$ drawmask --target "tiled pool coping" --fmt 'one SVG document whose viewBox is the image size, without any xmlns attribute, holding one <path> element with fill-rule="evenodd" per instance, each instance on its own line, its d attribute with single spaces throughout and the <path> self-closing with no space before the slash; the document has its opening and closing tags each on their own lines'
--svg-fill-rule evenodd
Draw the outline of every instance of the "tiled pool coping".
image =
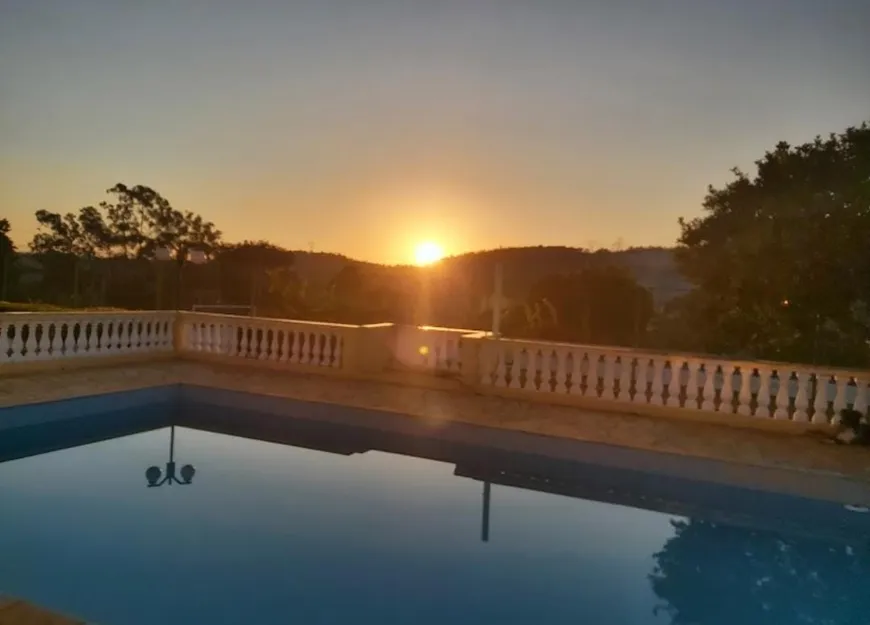
<svg viewBox="0 0 870 625">
<path fill-rule="evenodd" d="M 805 490 L 828 495 L 836 477 L 862 489 L 870 488 L 870 453 L 864 449 L 827 444 L 810 436 L 763 432 L 716 425 L 592 411 L 478 395 L 451 381 L 438 380 L 439 388 L 413 385 L 413 380 L 402 379 L 401 383 L 375 382 L 262 370 L 228 365 L 169 360 L 104 368 L 78 369 L 0 378 L 0 406 L 12 406 L 166 385 L 181 384 L 373 410 L 414 418 L 432 428 L 453 421 L 568 440 L 601 443 L 615 447 L 609 454 L 619 454 L 619 448 L 625 447 L 721 461 L 734 473 L 753 467 L 752 479 L 764 479 L 759 467 L 768 469 L 769 476 L 787 469 Z M 555 450 L 559 441 L 548 443 Z"/>
</svg>

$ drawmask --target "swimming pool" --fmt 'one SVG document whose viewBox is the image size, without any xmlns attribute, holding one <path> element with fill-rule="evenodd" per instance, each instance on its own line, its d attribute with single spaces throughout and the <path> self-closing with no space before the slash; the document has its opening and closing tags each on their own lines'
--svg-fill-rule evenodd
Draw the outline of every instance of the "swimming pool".
<svg viewBox="0 0 870 625">
<path fill-rule="evenodd" d="M 531 453 L 521 438 L 490 448 L 480 433 L 445 424 L 386 425 L 395 417 L 366 415 L 365 429 L 331 418 L 276 418 L 276 411 L 289 410 L 283 400 L 261 397 L 256 411 L 243 408 L 253 400 L 240 394 L 171 388 L 34 408 L 0 434 L 0 591 L 104 625 L 198 623 L 520 623 L 719 624 L 866 623 L 870 608 L 869 516 L 835 503 L 694 480 L 627 466 L 611 466 Z M 149 487 L 145 469 L 157 465 L 164 480 L 171 454 L 179 482 L 184 464 L 196 467 L 190 482 Z M 337 408 L 298 404 L 292 410 L 333 411 Z M 347 408 L 346 421 L 362 418 Z"/>
</svg>

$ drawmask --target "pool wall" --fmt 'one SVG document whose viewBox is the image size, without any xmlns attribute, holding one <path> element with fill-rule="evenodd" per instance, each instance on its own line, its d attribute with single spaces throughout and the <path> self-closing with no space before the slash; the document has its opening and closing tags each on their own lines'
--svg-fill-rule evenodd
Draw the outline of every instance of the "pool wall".
<svg viewBox="0 0 870 625">
<path fill-rule="evenodd" d="M 843 504 L 870 504 L 870 485 L 837 477 L 755 467 L 482 427 L 453 421 L 426 421 L 395 413 L 289 399 L 192 385 L 167 386 L 10 408 L 0 409 L 0 462 L 173 425 L 345 455 L 373 450 L 423 458 L 453 464 L 457 476 L 498 484 L 713 520 L 804 534 L 816 534 L 823 528 L 835 535 L 870 534 L 870 515 L 848 511 Z"/>
</svg>

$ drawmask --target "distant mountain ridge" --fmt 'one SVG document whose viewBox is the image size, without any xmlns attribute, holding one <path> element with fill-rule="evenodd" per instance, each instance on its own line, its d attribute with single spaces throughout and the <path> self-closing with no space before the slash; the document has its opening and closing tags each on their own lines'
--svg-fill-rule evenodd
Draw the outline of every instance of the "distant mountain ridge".
<svg viewBox="0 0 870 625">
<path fill-rule="evenodd" d="M 690 291 L 692 285 L 679 273 L 672 248 L 634 248 L 618 251 L 600 250 L 593 252 L 584 249 L 559 246 L 537 246 L 504 248 L 467 253 L 443 259 L 434 270 L 440 275 L 458 277 L 474 285 L 474 290 L 484 294 L 491 293 L 495 268 L 499 262 L 503 266 L 505 296 L 521 299 L 536 282 L 550 274 L 575 272 L 592 264 L 604 263 L 621 265 L 630 270 L 641 285 L 650 290 L 657 305 Z M 350 259 L 342 255 L 322 252 L 294 251 L 296 272 L 310 284 L 327 284 L 346 266 L 355 265 L 364 271 L 376 271 L 384 276 L 394 272 L 398 278 L 418 269 L 407 266 L 390 266 Z"/>
</svg>

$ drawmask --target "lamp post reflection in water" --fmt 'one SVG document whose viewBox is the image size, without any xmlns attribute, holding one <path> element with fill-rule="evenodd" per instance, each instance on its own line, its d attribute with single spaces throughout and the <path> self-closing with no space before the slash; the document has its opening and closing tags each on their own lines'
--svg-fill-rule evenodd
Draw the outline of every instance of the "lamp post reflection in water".
<svg viewBox="0 0 870 625">
<path fill-rule="evenodd" d="M 489 542 L 490 510 L 491 486 L 490 482 L 486 481 L 483 484 L 483 504 L 482 513 L 481 536 L 482 542 Z"/>
<path fill-rule="evenodd" d="M 147 469 L 145 473 L 148 487 L 157 487 L 166 484 L 171 484 L 175 483 L 183 485 L 190 485 L 196 472 L 192 464 L 183 465 L 180 469 L 180 478 L 176 476 L 176 464 L 174 460 L 174 453 L 175 431 L 174 426 L 170 427 L 170 455 L 165 467 L 165 473 L 157 466 L 152 466 Z"/>
</svg>

